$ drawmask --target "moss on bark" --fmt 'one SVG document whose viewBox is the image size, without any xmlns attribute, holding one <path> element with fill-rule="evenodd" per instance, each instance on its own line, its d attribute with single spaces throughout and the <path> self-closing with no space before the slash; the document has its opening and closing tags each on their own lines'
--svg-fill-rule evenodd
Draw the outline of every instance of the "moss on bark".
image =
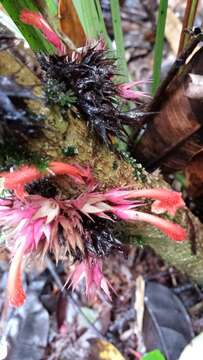
<svg viewBox="0 0 203 360">
<path fill-rule="evenodd" d="M 132 166 L 110 150 L 98 143 L 87 127 L 85 121 L 79 119 L 69 111 L 64 117 L 57 108 L 48 109 L 41 103 L 30 102 L 31 109 L 46 116 L 46 125 L 43 138 L 36 140 L 30 140 L 29 145 L 31 151 L 39 153 L 49 159 L 61 160 L 90 166 L 99 184 L 100 189 L 114 187 L 129 185 L 137 188 L 156 187 L 169 187 L 159 175 L 135 176 L 135 170 Z M 166 261 L 170 264 L 175 266 L 183 272 L 187 273 L 189 276 L 200 284 L 203 284 L 203 243 L 202 234 L 203 226 L 191 213 L 190 215 L 196 234 L 197 253 L 195 256 L 191 250 L 191 243 L 188 235 L 188 240 L 183 243 L 176 243 L 166 237 L 156 229 L 143 223 L 138 223 L 131 225 L 122 223 L 122 233 L 126 241 L 137 243 L 141 236 L 145 245 L 150 245 Z M 7 52 L 1 52 L 1 60 L 0 73 L 4 75 L 10 75 L 15 73 L 20 69 L 16 76 L 20 84 L 27 85 L 32 85 L 39 82 L 29 70 L 21 65 Z M 189 230 L 188 219 L 188 209 L 182 209 L 173 220 Z M 64 155 L 64 149 L 70 146 L 74 146 L 78 149 L 78 154 L 71 158 Z M 146 175 L 145 171 L 139 168 L 138 171 L 142 171 Z"/>
</svg>

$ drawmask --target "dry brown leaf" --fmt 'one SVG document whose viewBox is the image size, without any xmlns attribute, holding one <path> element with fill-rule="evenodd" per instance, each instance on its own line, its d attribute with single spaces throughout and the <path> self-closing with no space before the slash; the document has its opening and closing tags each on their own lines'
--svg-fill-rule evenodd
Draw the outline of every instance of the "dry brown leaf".
<svg viewBox="0 0 203 360">
<path fill-rule="evenodd" d="M 80 47 L 84 46 L 86 41 L 86 37 L 84 31 L 77 13 L 72 1 L 73 0 L 59 0 L 58 5 L 58 9 L 59 21 L 61 29 L 62 32 L 73 42 L 76 47 Z"/>
<path fill-rule="evenodd" d="M 193 57 L 191 61 L 187 64 L 183 74 L 174 80 L 166 93 L 162 102 L 160 112 L 154 118 L 149 125 L 143 137 L 136 147 L 134 153 L 136 158 L 143 163 L 144 163 L 147 169 L 152 170 L 161 166 L 170 171 L 184 169 L 188 163 L 193 157 L 203 149 L 203 140 L 200 134 L 203 124 L 202 120 L 203 102 L 198 99 L 192 99 L 187 96 L 187 90 L 190 85 L 191 78 L 190 73 L 203 75 L 203 49 L 201 48 Z"/>
<path fill-rule="evenodd" d="M 174 14 L 173 10 L 169 7 L 167 11 L 166 25 L 165 30 L 165 34 L 166 38 L 168 41 L 174 54 L 177 55 L 178 51 L 179 42 L 178 40 L 180 37 L 182 26 L 181 22 L 178 17 Z"/>
</svg>

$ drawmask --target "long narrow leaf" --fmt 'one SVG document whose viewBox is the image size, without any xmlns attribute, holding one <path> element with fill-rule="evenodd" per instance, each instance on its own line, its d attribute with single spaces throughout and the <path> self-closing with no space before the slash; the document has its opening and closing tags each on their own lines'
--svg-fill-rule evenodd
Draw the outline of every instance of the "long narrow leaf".
<svg viewBox="0 0 203 360">
<path fill-rule="evenodd" d="M 3 6 L 20 31 L 29 44 L 31 48 L 35 51 L 41 51 L 45 52 L 52 53 L 54 52 L 54 48 L 52 46 L 49 42 L 45 40 L 41 32 L 29 25 L 23 24 L 20 20 L 20 14 L 21 10 L 27 9 L 33 11 L 39 11 L 38 7 L 34 4 L 37 3 L 33 0 L 20 0 L 16 1 L 12 0 L 1 0 L 1 2 Z"/>
<path fill-rule="evenodd" d="M 160 78 L 162 59 L 163 49 L 164 43 L 165 27 L 166 19 L 168 4 L 168 0 L 160 0 L 159 11 L 158 16 L 157 27 L 155 45 L 154 57 L 153 74 L 152 95 L 154 95 L 160 83 Z"/>
<path fill-rule="evenodd" d="M 46 15 L 52 16 L 55 17 L 57 16 L 58 7 L 57 5 L 57 1 L 53 0 L 35 0 L 35 4 L 37 7 L 43 14 L 46 13 Z"/>
<path fill-rule="evenodd" d="M 74 5 L 76 9 L 81 22 L 83 26 L 85 32 L 88 39 L 97 39 L 102 37 L 105 41 L 107 45 L 111 48 L 111 43 L 109 39 L 104 21 L 101 6 L 99 0 L 73 0 Z"/>
<path fill-rule="evenodd" d="M 100 3 L 100 0 L 94 0 L 95 2 L 95 6 L 98 16 L 100 26 L 100 30 L 102 34 L 104 39 L 105 39 L 106 43 L 109 47 L 111 50 L 112 46 L 112 45 L 107 32 L 102 11 Z"/>
<path fill-rule="evenodd" d="M 123 82 L 127 82 L 129 79 L 127 64 L 125 58 L 125 52 L 123 34 L 121 21 L 119 0 L 110 0 L 113 26 L 114 36 L 116 44 L 116 53 L 118 61 L 118 66 L 120 74 L 121 74 L 120 79 Z"/>
</svg>

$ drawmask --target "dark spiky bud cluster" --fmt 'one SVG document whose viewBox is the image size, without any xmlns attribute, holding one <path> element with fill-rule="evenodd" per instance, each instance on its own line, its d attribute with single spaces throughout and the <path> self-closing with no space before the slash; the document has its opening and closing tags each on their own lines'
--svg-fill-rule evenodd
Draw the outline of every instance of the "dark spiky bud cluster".
<svg viewBox="0 0 203 360">
<path fill-rule="evenodd" d="M 114 223 L 109 220 L 97 218 L 93 221 L 85 217 L 83 218 L 84 236 L 85 252 L 85 256 L 101 257 L 103 258 L 112 255 L 114 251 L 124 253 L 125 257 L 127 254 L 127 247 L 121 243 L 122 242 L 118 239 Z M 82 260 L 84 256 L 77 248 L 77 252 L 71 254 L 75 260 Z"/>
<path fill-rule="evenodd" d="M 74 250 L 71 246 L 66 255 L 72 257 L 74 263 L 76 261 L 81 261 L 87 257 L 92 257 L 103 258 L 108 257 L 115 252 L 123 253 L 126 258 L 128 251 L 128 247 L 121 242 L 118 238 L 117 232 L 115 228 L 115 224 L 110 221 L 105 219 L 97 218 L 93 221 L 82 216 L 84 233 L 83 234 L 84 251 L 82 252 L 77 246 Z M 61 245 L 65 245 L 66 241 L 64 237 L 62 229 L 59 224 L 58 233 L 58 237 Z"/>
<path fill-rule="evenodd" d="M 102 219 L 96 220 L 98 221 L 94 222 L 86 220 L 85 227 L 88 234 L 86 241 L 86 247 L 89 254 L 94 256 L 101 257 L 108 256 L 112 254 L 114 250 L 122 252 L 125 252 L 125 248 L 124 246 L 117 237 L 115 232 L 114 225 L 111 221 Z"/>
<path fill-rule="evenodd" d="M 54 55 L 50 56 L 40 55 L 39 60 L 44 73 L 45 92 L 46 92 L 48 103 L 51 103 L 67 106 L 74 104 L 87 121 L 90 127 L 96 134 L 102 142 L 108 144 L 111 140 L 111 135 L 116 136 L 124 141 L 126 135 L 124 125 L 135 124 L 135 120 L 141 119 L 145 114 L 133 111 L 129 112 L 122 112 L 121 99 L 118 99 L 119 95 L 118 88 L 113 81 L 113 78 L 116 74 L 116 66 L 115 59 L 110 57 L 108 50 L 100 49 L 96 47 L 88 47 L 81 53 L 74 53 L 71 59 L 67 56 L 60 56 Z"/>
<path fill-rule="evenodd" d="M 25 190 L 31 195 L 40 195 L 47 198 L 56 198 L 54 197 L 58 194 L 58 190 L 56 184 L 53 183 L 52 179 L 51 179 L 48 177 L 44 177 L 44 178 L 34 181 L 30 184 L 28 184 L 25 186 Z"/>
<path fill-rule="evenodd" d="M 36 137 L 40 136 L 41 132 L 41 122 L 42 118 L 30 112 L 27 106 L 26 101 L 36 99 L 36 98 L 32 93 L 31 89 L 22 86 L 16 83 L 13 77 L 0 76 L 0 143 L 4 143 L 6 139 L 13 139 L 17 142 L 25 142 L 30 137 Z"/>
</svg>

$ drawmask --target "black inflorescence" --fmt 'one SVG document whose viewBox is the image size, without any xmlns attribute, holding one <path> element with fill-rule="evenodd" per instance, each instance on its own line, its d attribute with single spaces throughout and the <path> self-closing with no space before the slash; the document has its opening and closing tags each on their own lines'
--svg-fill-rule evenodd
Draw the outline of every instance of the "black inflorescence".
<svg viewBox="0 0 203 360">
<path fill-rule="evenodd" d="M 85 231 L 86 235 L 85 241 L 86 251 L 91 255 L 99 257 L 107 257 L 112 254 L 115 250 L 126 254 L 126 248 L 118 238 L 112 221 L 98 218 L 93 221 L 88 219 L 84 219 L 84 224 L 83 224 Z"/>
<path fill-rule="evenodd" d="M 48 55 L 40 55 L 39 59 L 41 66 L 44 71 L 44 75 L 45 91 L 48 103 L 58 104 L 60 106 L 70 106 L 74 104 L 87 121 L 90 128 L 104 144 L 108 144 L 112 142 L 111 136 L 116 136 L 124 141 L 126 137 L 125 125 L 135 124 L 135 120 L 139 121 L 147 114 L 135 111 L 126 112 L 122 111 L 123 100 L 119 96 L 118 86 L 113 82 L 113 78 L 116 74 L 117 70 L 115 59 L 109 56 L 109 52 L 103 49 L 99 50 L 94 47 L 88 47 L 81 53 L 76 54 L 71 58 L 67 56 Z"/>
</svg>

